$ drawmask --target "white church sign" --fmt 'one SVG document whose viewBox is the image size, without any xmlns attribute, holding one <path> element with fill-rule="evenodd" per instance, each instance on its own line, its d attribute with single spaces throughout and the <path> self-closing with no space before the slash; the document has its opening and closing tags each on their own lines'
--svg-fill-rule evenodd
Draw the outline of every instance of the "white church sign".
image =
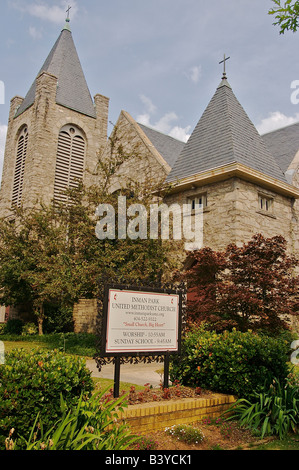
<svg viewBox="0 0 299 470">
<path fill-rule="evenodd" d="M 170 293 L 163 291 L 140 291 L 129 289 L 118 289 L 110 288 L 106 291 L 104 314 L 105 329 L 104 348 L 103 354 L 110 355 L 155 354 L 168 352 L 172 354 L 178 353 L 180 349 L 181 323 L 181 295 L 174 292 Z"/>
</svg>

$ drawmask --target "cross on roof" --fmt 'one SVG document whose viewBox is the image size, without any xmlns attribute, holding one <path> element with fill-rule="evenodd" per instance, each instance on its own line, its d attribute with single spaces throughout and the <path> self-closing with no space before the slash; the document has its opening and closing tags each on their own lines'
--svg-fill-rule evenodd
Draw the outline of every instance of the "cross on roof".
<svg viewBox="0 0 299 470">
<path fill-rule="evenodd" d="M 226 61 L 230 59 L 230 57 L 226 57 L 225 53 L 224 55 L 224 60 L 220 61 L 219 64 L 222 64 L 223 62 L 224 65 L 223 78 L 226 78 Z"/>
<path fill-rule="evenodd" d="M 70 18 L 70 9 L 73 7 L 69 6 L 68 5 L 68 9 L 66 10 L 67 16 L 68 21 Z"/>
</svg>

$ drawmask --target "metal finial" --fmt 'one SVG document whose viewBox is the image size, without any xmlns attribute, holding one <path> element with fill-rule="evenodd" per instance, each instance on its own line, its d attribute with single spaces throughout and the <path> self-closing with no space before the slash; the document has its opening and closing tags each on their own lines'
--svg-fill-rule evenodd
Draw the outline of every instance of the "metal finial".
<svg viewBox="0 0 299 470">
<path fill-rule="evenodd" d="M 224 66 L 223 77 L 221 78 L 225 79 L 227 78 L 226 75 L 226 61 L 230 59 L 230 57 L 226 58 L 226 56 L 224 53 L 224 60 L 220 61 L 219 64 L 222 64 L 223 62 Z"/>
<path fill-rule="evenodd" d="M 67 16 L 64 28 L 63 29 L 68 31 L 71 32 L 70 25 L 70 9 L 73 7 L 69 6 L 67 10 L 66 9 Z"/>
</svg>

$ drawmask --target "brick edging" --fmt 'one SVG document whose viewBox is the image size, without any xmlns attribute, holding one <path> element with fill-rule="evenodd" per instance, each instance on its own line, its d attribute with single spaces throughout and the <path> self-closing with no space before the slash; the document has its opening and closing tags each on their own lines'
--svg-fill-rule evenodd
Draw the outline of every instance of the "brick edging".
<svg viewBox="0 0 299 470">
<path fill-rule="evenodd" d="M 197 421 L 201 421 L 205 417 L 217 418 L 225 411 L 236 401 L 235 397 L 228 395 L 213 394 L 210 398 L 189 398 L 164 402 L 155 402 L 129 406 L 120 413 L 118 420 L 120 422 L 125 422 L 130 426 L 133 433 L 142 434 L 153 431 L 162 430 L 170 426 L 177 424 L 191 424 Z"/>
</svg>

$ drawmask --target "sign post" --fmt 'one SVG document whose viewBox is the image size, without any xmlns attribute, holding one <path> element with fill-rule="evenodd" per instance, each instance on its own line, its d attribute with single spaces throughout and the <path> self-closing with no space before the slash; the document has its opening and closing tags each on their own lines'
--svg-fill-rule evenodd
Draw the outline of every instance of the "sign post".
<svg viewBox="0 0 299 470">
<path fill-rule="evenodd" d="M 127 287 L 111 287 L 107 286 L 105 290 L 101 356 L 106 357 L 113 357 L 115 365 L 114 383 L 114 396 L 119 397 L 120 367 L 121 357 L 138 357 L 164 356 L 164 388 L 168 388 L 169 378 L 169 363 L 171 354 L 179 354 L 181 349 L 182 309 L 182 292 L 163 289 L 158 290 L 148 289 L 139 289 Z"/>
</svg>

